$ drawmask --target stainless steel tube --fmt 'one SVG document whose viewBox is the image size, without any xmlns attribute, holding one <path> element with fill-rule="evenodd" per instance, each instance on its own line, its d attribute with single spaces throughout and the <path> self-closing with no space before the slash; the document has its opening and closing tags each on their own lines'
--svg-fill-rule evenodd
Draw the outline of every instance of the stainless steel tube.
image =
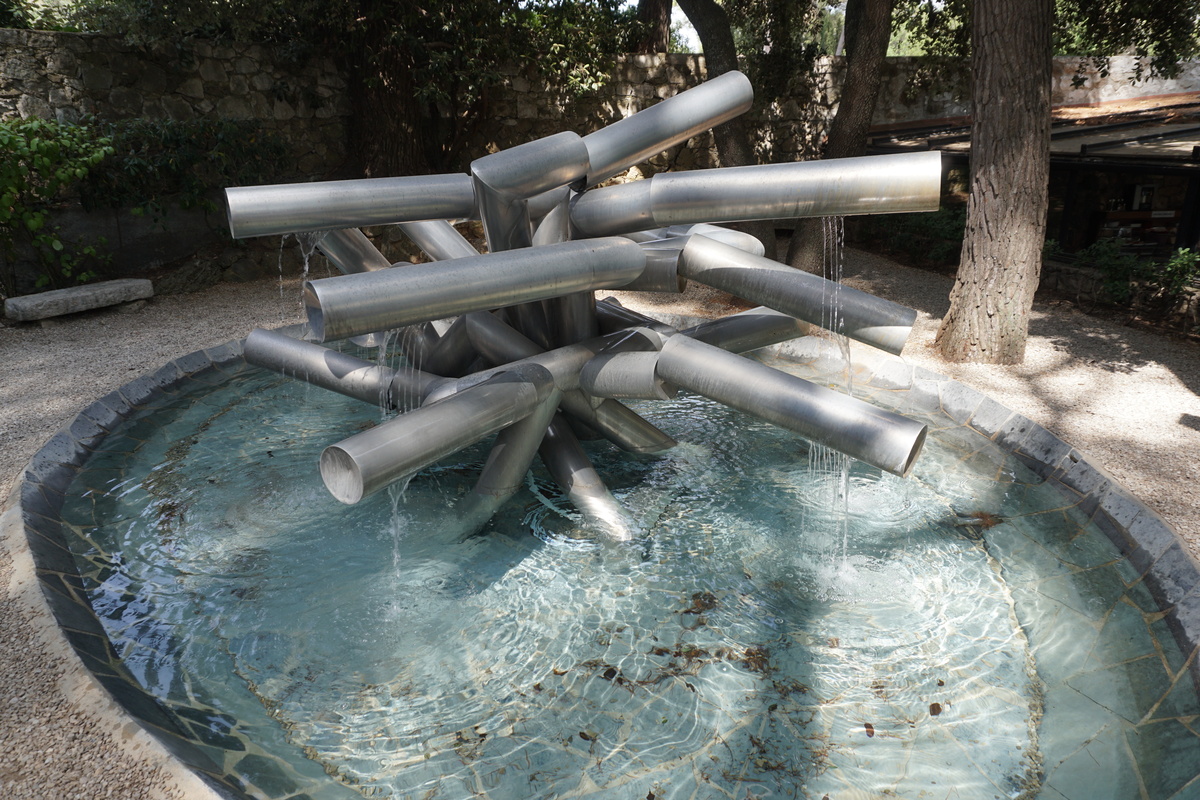
<svg viewBox="0 0 1200 800">
<path fill-rule="evenodd" d="M 536 363 L 548 369 L 555 377 L 556 385 L 563 389 L 562 408 L 573 417 L 585 423 L 615 445 L 628 452 L 645 453 L 661 452 L 675 446 L 675 440 L 631 410 L 614 400 L 603 400 L 598 405 L 579 390 L 579 374 L 584 365 L 612 340 L 606 337 L 545 352 L 534 343 L 489 313 L 468 314 L 468 330 L 476 346 L 484 356 L 495 363 Z"/>
<path fill-rule="evenodd" d="M 808 439 L 825 445 L 884 470 L 902 476 L 907 475 L 920 451 L 926 435 L 925 425 L 756 362 L 682 336 L 674 336 L 665 343 L 659 357 L 658 373 L 666 381 L 793 431 Z"/>
<path fill-rule="evenodd" d="M 531 414 L 499 432 L 474 487 L 454 508 L 453 513 L 466 535 L 473 534 L 495 514 L 520 488 L 557 409 L 562 394 L 554 388 Z"/>
<path fill-rule="evenodd" d="M 625 239 L 612 238 L 581 242 L 570 242 L 381 271 L 314 280 L 305 284 L 304 297 L 313 336 L 317 341 L 327 341 L 482 310 L 553 297 L 569 292 L 621 286 L 636 278 L 644 268 L 645 258 L 639 246 Z"/>
<path fill-rule="evenodd" d="M 464 375 L 478 354 L 468 335 L 465 316 L 459 316 L 427 353 L 422 367 L 430 372 L 447 377 L 458 377 Z"/>
<path fill-rule="evenodd" d="M 641 242 L 639 244 L 646 256 L 646 267 L 637 279 L 623 288 L 628 291 L 643 291 L 669 293 L 681 293 L 685 291 L 687 279 L 678 273 L 678 262 L 680 254 L 687 241 L 687 237 L 669 237 L 660 239 Z"/>
<path fill-rule="evenodd" d="M 574 183 L 588 174 L 589 150 L 582 138 L 571 132 L 563 132 L 513 147 L 474 160 L 470 166 L 471 176 L 494 192 L 509 198 L 527 199 L 551 190 Z"/>
<path fill-rule="evenodd" d="M 672 225 L 665 229 L 667 236 L 674 237 L 689 236 L 699 234 L 755 255 L 760 256 L 765 255 L 765 247 L 762 242 L 753 235 L 722 226 L 706 223 L 698 223 L 687 225 Z"/>
<path fill-rule="evenodd" d="M 248 363 L 303 381 L 315 386 L 374 404 L 394 408 L 416 405 L 432 389 L 445 382 L 443 378 L 416 370 L 398 370 L 378 365 L 314 344 L 295 339 L 275 331 L 255 329 L 244 340 L 244 357 Z"/>
<path fill-rule="evenodd" d="M 400 223 L 398 226 L 419 248 L 436 261 L 448 260 L 465 257 L 471 257 L 481 255 L 452 224 L 445 220 L 426 220 L 424 221 Z"/>
<path fill-rule="evenodd" d="M 898 304 L 799 270 L 792 269 L 769 259 L 758 257 L 703 236 L 694 236 L 689 239 L 679 258 L 679 271 L 688 278 L 770 307 L 815 324 L 822 324 L 836 313 L 840 332 L 853 339 L 897 355 L 902 351 L 916 317 L 916 311 Z"/>
<path fill-rule="evenodd" d="M 365 234 L 357 228 L 331 230 L 317 243 L 317 247 L 340 272 L 347 274 L 377 270 L 390 267 L 391 263 L 375 246 Z"/>
<path fill-rule="evenodd" d="M 679 224 L 708 223 L 937 210 L 940 201 L 941 153 L 932 151 L 816 161 L 736 167 L 657 174 L 652 179 L 593 190 L 579 196 L 572 208 L 572 226 L 579 236 L 611 235 Z"/>
<path fill-rule="evenodd" d="M 470 176 L 452 174 L 240 187 L 232 187 L 225 190 L 231 236 L 235 238 L 390 224 L 417 220 L 476 218 L 475 199 Z"/>
<path fill-rule="evenodd" d="M 810 334 L 811 325 L 786 314 L 761 306 L 740 313 L 702 323 L 678 332 L 697 340 L 731 352 L 742 353 Z M 618 328 L 644 326 L 661 335 L 672 335 L 677 331 L 672 327 L 626 308 L 610 299 L 597 302 L 597 313 L 608 331 Z"/>
<path fill-rule="evenodd" d="M 626 541 L 632 538 L 634 525 L 630 517 L 610 493 L 564 420 L 556 419 L 549 426 L 539 448 L 539 452 L 553 478 L 563 489 L 574 506 L 581 512 L 585 520 L 607 537 L 619 541 Z"/>
<path fill-rule="evenodd" d="M 608 179 L 672 146 L 750 110 L 753 99 L 753 88 L 748 78 L 740 72 L 731 71 L 658 103 L 584 137 L 590 164 L 587 174 L 587 185 L 591 186 Z"/>
<path fill-rule="evenodd" d="M 763 306 L 752 309 L 682 330 L 681 334 L 729 352 L 742 353 L 808 335 L 813 326 L 792 316 Z"/>
<path fill-rule="evenodd" d="M 346 504 L 353 504 L 365 497 L 529 415 L 552 391 L 553 381 L 547 372 L 525 365 L 520 369 L 497 375 L 485 382 L 395 418 L 325 449 L 320 458 L 320 471 L 326 487 L 335 498 Z"/>
<path fill-rule="evenodd" d="M 665 400 L 673 398 L 677 392 L 676 388 L 666 383 L 657 373 L 658 351 L 599 354 L 587 363 L 580 374 L 580 386 L 583 391 L 593 396 L 616 399 L 638 399 Z"/>
</svg>

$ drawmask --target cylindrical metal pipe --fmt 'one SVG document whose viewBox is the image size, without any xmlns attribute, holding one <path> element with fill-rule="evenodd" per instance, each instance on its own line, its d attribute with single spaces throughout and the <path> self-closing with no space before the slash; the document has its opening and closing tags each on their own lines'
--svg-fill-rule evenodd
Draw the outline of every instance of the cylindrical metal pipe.
<svg viewBox="0 0 1200 800">
<path fill-rule="evenodd" d="M 561 132 L 556 134 L 502 150 L 474 160 L 469 167 L 472 176 L 493 191 L 506 197 L 526 199 L 578 181 L 588 174 L 589 150 L 583 139 L 573 132 Z"/>
<path fill-rule="evenodd" d="M 612 235 L 678 224 L 729 222 L 826 216 L 929 211 L 937 210 L 940 201 L 941 155 L 936 151 L 736 167 L 658 174 L 648 180 L 593 190 L 579 196 L 572 206 L 572 226 L 579 236 Z"/>
<path fill-rule="evenodd" d="M 359 228 L 347 228 L 328 231 L 316 246 L 342 274 L 350 274 L 388 268 L 392 263 L 381 253 L 364 233 Z"/>
<path fill-rule="evenodd" d="M 810 334 L 810 324 L 764 306 L 760 306 L 740 313 L 702 323 L 678 332 L 687 336 L 730 352 L 742 353 Z M 672 327 L 626 308 L 610 298 L 597 302 L 597 312 L 607 333 L 623 328 L 644 326 L 661 335 L 672 335 L 677 331 Z"/>
<path fill-rule="evenodd" d="M 617 541 L 626 541 L 632 538 L 634 525 L 626 512 L 610 493 L 564 420 L 556 419 L 549 426 L 539 448 L 539 452 L 551 475 L 562 488 L 572 503 L 590 524 L 606 536 Z"/>
<path fill-rule="evenodd" d="M 351 504 L 529 415 L 552 390 L 553 382 L 548 372 L 524 365 L 521 369 L 498 374 L 487 381 L 393 419 L 325 449 L 320 458 L 320 471 L 326 487 L 335 498 L 344 503 Z"/>
<path fill-rule="evenodd" d="M 587 186 L 595 185 L 703 131 L 716 126 L 749 110 L 753 100 L 753 88 L 748 78 L 740 72 L 731 71 L 647 108 L 622 120 L 583 137 L 590 163 L 587 175 Z"/>
<path fill-rule="evenodd" d="M 678 261 L 680 253 L 687 242 L 687 237 L 671 237 L 638 243 L 646 255 L 646 267 L 637 279 L 623 288 L 628 291 L 642 291 L 672 293 L 682 293 L 686 288 L 687 279 L 678 273 Z"/>
<path fill-rule="evenodd" d="M 254 329 L 244 340 L 244 357 L 248 363 L 369 403 L 395 408 L 418 404 L 429 391 L 445 382 L 443 378 L 416 370 L 398 370 L 378 365 L 311 343 L 297 340 L 276 331 Z"/>
<path fill-rule="evenodd" d="M 808 439 L 825 445 L 884 470 L 902 476 L 907 475 L 920 451 L 926 435 L 925 425 L 756 362 L 682 336 L 674 336 L 663 345 L 658 362 L 659 376 L 671 383 L 793 431 Z"/>
<path fill-rule="evenodd" d="M 808 335 L 813 326 L 790 315 L 763 306 L 752 309 L 682 330 L 680 334 L 733 353 L 742 353 Z"/>
<path fill-rule="evenodd" d="M 748 233 L 717 225 L 706 223 L 699 223 L 686 225 L 672 225 L 665 229 L 668 237 L 681 237 L 695 235 L 702 235 L 760 257 L 765 255 L 765 246 L 758 238 Z"/>
<path fill-rule="evenodd" d="M 465 374 L 478 355 L 468 335 L 465 316 L 459 316 L 427 353 L 422 367 L 435 374 L 450 377 L 459 377 Z"/>
<path fill-rule="evenodd" d="M 433 219 L 476 218 L 475 197 L 470 175 L 449 174 L 241 187 L 232 187 L 225 190 L 231 236 L 235 238 L 391 224 L 402 222 Z"/>
<path fill-rule="evenodd" d="M 893 354 L 901 353 L 916 318 L 916 311 L 898 304 L 799 270 L 792 269 L 772 260 L 755 256 L 703 236 L 695 236 L 688 241 L 679 258 L 679 271 L 690 279 L 731 293 L 819 325 L 836 313 L 839 328 L 836 332 Z"/>
<path fill-rule="evenodd" d="M 562 394 L 556 389 L 552 389 L 534 411 L 524 418 L 499 432 L 473 489 L 454 507 L 453 516 L 458 519 L 464 534 L 471 535 L 490 519 L 500 507 L 519 490 L 557 409 Z"/>
<path fill-rule="evenodd" d="M 645 266 L 645 258 L 639 246 L 625 239 L 612 238 L 578 242 L 570 242 L 388 270 L 307 281 L 304 294 L 310 328 L 316 341 L 325 341 L 488 309 L 543 299 L 569 292 L 621 286 L 636 278 Z"/>
<path fill-rule="evenodd" d="M 590 360 L 580 373 L 580 386 L 583 391 L 597 397 L 620 399 L 638 399 L 665 400 L 673 398 L 677 392 L 676 388 L 666 383 L 656 372 L 658 352 L 629 352 L 613 354 L 601 354 Z"/>
<path fill-rule="evenodd" d="M 425 221 L 399 223 L 398 227 L 423 251 L 431 258 L 438 261 L 481 255 L 452 224 L 446 220 L 423 220 Z"/>
<path fill-rule="evenodd" d="M 609 336 L 543 353 L 536 344 L 490 314 L 479 313 L 467 315 L 469 333 L 475 346 L 493 363 L 537 363 L 550 371 L 555 377 L 556 385 L 563 389 L 562 408 L 573 417 L 585 423 L 621 449 L 638 453 L 657 453 L 675 446 L 675 440 L 625 406 L 613 400 L 605 400 L 597 405 L 578 389 L 580 369 L 612 340 Z"/>
</svg>

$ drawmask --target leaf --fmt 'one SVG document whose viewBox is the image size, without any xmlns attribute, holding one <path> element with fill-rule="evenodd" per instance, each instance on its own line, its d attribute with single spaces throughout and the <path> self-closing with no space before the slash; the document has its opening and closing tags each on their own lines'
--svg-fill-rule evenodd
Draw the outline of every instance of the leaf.
<svg viewBox="0 0 1200 800">
<path fill-rule="evenodd" d="M 875 730 L 873 725 L 869 722 L 864 724 L 864 728 L 867 736 L 870 737 L 875 737 Z"/>
</svg>

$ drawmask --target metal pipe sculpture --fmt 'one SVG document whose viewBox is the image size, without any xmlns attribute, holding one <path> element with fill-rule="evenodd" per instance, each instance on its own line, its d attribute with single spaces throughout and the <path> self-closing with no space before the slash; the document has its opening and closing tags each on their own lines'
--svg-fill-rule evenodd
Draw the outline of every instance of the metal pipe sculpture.
<svg viewBox="0 0 1200 800">
<path fill-rule="evenodd" d="M 924 153 L 672 173 L 605 188 L 592 188 L 652 155 L 749 109 L 751 84 L 741 73 L 728 73 L 592 134 L 560 133 L 473 161 L 469 174 L 231 188 L 226 191 L 231 233 L 236 237 L 327 231 L 317 246 L 345 275 L 305 282 L 309 342 L 266 331 L 253 331 L 244 344 L 248 362 L 402 413 L 389 421 L 327 448 L 320 459 L 321 475 L 333 497 L 350 504 L 486 436 L 497 435 L 475 488 L 454 509 L 466 535 L 479 528 L 517 491 L 536 454 L 591 527 L 618 541 L 632 537 L 635 524 L 609 492 L 577 439 L 602 437 L 632 453 L 658 453 L 676 441 L 621 403 L 621 399 L 667 399 L 682 388 L 715 399 L 898 475 L 908 474 L 924 442 L 925 426 L 736 354 L 801 335 L 830 317 L 831 283 L 766 259 L 760 241 L 713 223 L 836 215 L 937 210 L 940 184 L 940 156 Z M 680 292 L 691 279 L 763 304 L 755 309 L 681 331 L 607 301 L 595 302 L 596 288 Z M 900 352 L 915 320 L 914 310 L 840 286 L 840 333 L 892 353 Z M 395 329 L 409 363 L 399 368 L 381 366 L 318 344 L 353 337 L 378 338 Z M 396 224 L 434 263 L 390 267 L 358 227 Z M 481 255 L 450 223 L 462 219 L 481 219 L 488 249 Z"/>
</svg>

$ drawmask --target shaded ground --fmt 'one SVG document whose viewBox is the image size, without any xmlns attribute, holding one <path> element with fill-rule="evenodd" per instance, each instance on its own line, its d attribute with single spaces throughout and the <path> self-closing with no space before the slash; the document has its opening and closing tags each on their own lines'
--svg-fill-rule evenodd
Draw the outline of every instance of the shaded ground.
<svg viewBox="0 0 1200 800">
<path fill-rule="evenodd" d="M 1016 367 L 945 364 L 930 347 L 939 320 L 947 308 L 951 277 L 903 267 L 881 258 L 851 250 L 846 253 L 847 283 L 919 309 L 921 317 L 904 358 L 956 378 L 990 395 L 1071 442 L 1163 516 L 1188 542 L 1194 555 L 1200 552 L 1200 345 L 1121 326 L 1117 321 L 1086 317 L 1066 305 L 1037 304 L 1026 363 Z M 297 280 L 222 285 L 198 294 L 156 298 L 139 308 L 91 312 L 45 326 L 0 327 L 0 476 L 6 496 L 18 471 L 56 429 L 98 397 L 174 357 L 240 337 L 256 326 L 272 327 L 300 320 Z M 0 769 L 0 798 L 184 798 L 151 763 L 120 751 L 121 731 L 100 720 L 98 708 L 66 699 L 69 662 L 46 648 L 12 566 L 12 554 L 5 550 L 0 559 L 0 735 L 7 752 Z M 722 299 L 705 292 L 687 295 L 686 301 L 711 313 L 724 309 Z M 663 297 L 664 308 L 677 308 L 678 297 Z"/>
</svg>

